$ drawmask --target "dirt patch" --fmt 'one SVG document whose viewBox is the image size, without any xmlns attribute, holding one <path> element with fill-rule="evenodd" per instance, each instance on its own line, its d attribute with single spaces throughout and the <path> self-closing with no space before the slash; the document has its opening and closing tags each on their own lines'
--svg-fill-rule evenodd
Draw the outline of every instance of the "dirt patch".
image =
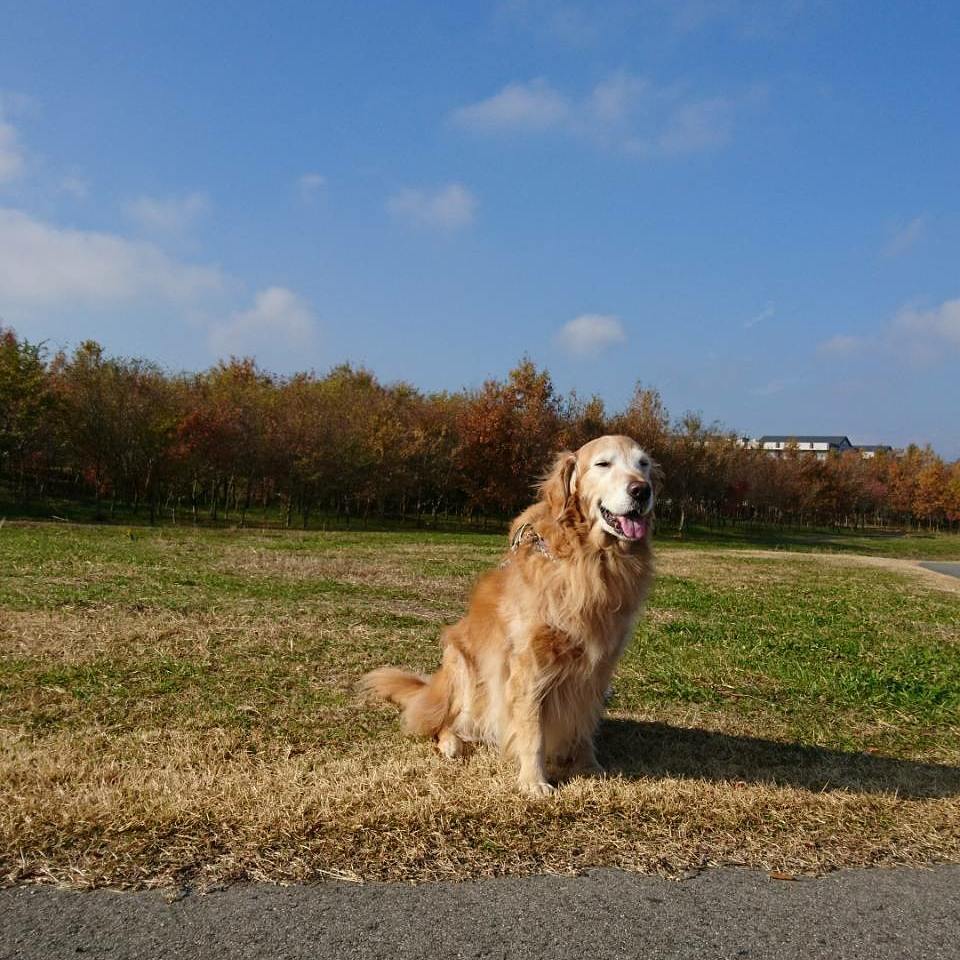
<svg viewBox="0 0 960 960">
<path fill-rule="evenodd" d="M 416 554 L 418 569 L 415 575 L 411 575 L 410 554 L 392 550 L 388 553 L 361 553 L 353 551 L 340 554 L 332 552 L 312 553 L 305 551 L 256 550 L 237 548 L 226 551 L 226 556 L 214 566 L 220 572 L 253 576 L 275 577 L 291 581 L 330 580 L 355 586 L 409 591 L 412 585 L 424 596 L 445 600 L 463 597 L 478 571 L 474 566 L 454 568 L 455 559 L 444 558 L 437 561 L 444 566 L 443 573 L 431 574 L 429 570 L 430 555 Z"/>
</svg>

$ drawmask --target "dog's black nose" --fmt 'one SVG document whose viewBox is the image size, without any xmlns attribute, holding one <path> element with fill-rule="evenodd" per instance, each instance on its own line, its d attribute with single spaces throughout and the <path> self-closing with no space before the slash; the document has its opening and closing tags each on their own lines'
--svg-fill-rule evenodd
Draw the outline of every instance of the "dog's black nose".
<svg viewBox="0 0 960 960">
<path fill-rule="evenodd" d="M 650 493 L 650 489 L 649 484 L 641 481 L 632 481 L 628 487 L 628 492 L 631 498 L 638 503 L 642 503 L 649 499 Z"/>
</svg>

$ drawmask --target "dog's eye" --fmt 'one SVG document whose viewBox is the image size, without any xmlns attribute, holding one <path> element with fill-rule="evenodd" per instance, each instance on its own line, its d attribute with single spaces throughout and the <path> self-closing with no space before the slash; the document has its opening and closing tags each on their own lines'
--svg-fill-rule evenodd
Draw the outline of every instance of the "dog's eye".
<svg viewBox="0 0 960 960">
<path fill-rule="evenodd" d="M 640 468 L 646 468 L 650 466 L 650 461 L 645 459 L 640 459 L 639 464 Z"/>
<path fill-rule="evenodd" d="M 605 468 L 610 466 L 611 462 L 607 460 L 604 460 L 595 462 L 594 466 L 599 467 L 603 467 Z"/>
</svg>

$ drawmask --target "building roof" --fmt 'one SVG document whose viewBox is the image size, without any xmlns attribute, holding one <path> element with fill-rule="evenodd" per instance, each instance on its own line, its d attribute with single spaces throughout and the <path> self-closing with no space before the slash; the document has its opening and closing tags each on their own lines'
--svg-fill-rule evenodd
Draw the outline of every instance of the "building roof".
<svg viewBox="0 0 960 960">
<path fill-rule="evenodd" d="M 848 437 L 844 436 L 832 436 L 810 435 L 790 434 L 792 435 L 766 435 L 759 437 L 757 443 L 773 442 L 822 443 L 826 443 L 833 446 L 840 446 L 845 443 L 852 446 Z"/>
</svg>

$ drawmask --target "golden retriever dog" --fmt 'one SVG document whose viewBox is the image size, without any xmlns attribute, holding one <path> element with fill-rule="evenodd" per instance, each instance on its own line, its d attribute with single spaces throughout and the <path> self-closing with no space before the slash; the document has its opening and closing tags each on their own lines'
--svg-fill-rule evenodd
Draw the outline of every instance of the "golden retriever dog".
<svg viewBox="0 0 960 960">
<path fill-rule="evenodd" d="M 465 617 L 442 632 L 442 665 L 429 678 L 392 667 L 379 668 L 363 678 L 366 689 L 401 706 L 406 727 L 413 734 L 435 737 L 441 752 L 450 758 L 462 756 L 472 743 L 490 743 L 518 761 L 520 789 L 533 796 L 553 793 L 547 772 L 600 772 L 592 745 L 613 671 L 630 637 L 653 576 L 650 539 L 654 495 L 651 457 L 633 440 L 624 436 L 601 436 L 575 451 L 560 453 L 539 488 L 540 498 L 512 522 L 510 550 L 500 567 L 486 573 L 477 581 Z"/>
</svg>

